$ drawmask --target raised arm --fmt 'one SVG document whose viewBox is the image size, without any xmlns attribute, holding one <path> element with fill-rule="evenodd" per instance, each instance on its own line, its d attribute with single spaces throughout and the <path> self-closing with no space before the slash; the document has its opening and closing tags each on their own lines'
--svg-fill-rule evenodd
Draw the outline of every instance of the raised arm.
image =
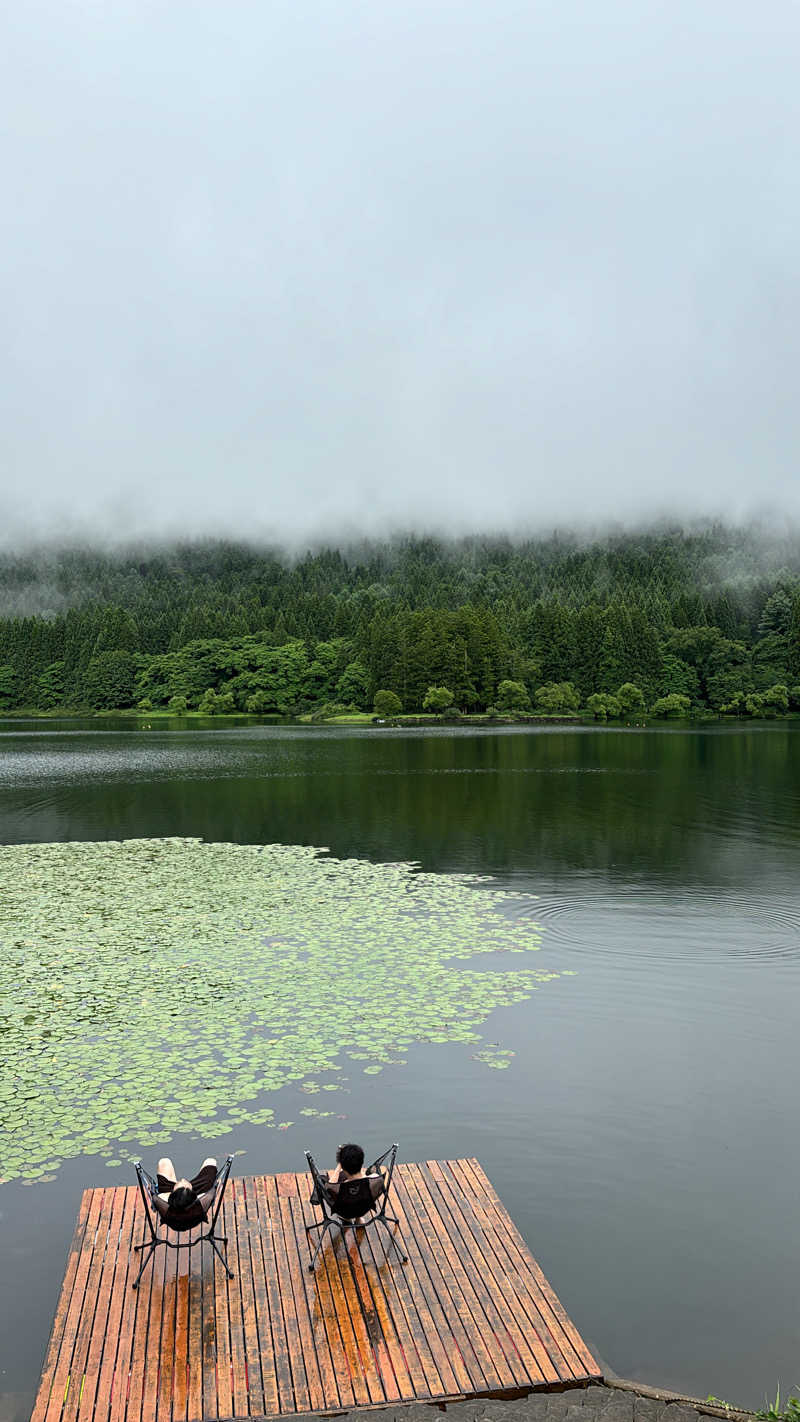
<svg viewBox="0 0 800 1422">
<path fill-rule="evenodd" d="M 215 1197 L 217 1186 L 216 1182 L 209 1190 L 198 1196 L 198 1200 L 206 1216 L 213 1205 Z"/>
</svg>

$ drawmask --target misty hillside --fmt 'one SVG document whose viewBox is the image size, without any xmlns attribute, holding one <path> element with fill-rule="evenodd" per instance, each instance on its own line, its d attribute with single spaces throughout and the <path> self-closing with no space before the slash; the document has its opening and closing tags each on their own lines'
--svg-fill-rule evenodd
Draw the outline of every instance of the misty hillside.
<svg viewBox="0 0 800 1422">
<path fill-rule="evenodd" d="M 407 711 L 420 710 L 430 686 L 449 689 L 453 707 L 481 711 L 496 704 L 501 683 L 512 682 L 520 709 L 570 710 L 598 695 L 614 698 L 621 684 L 634 683 L 646 704 L 678 695 L 694 707 L 746 714 L 787 710 L 800 676 L 800 544 L 797 539 L 717 526 L 624 533 L 586 541 L 561 535 L 525 541 L 410 537 L 340 549 L 320 548 L 297 558 L 242 545 L 209 542 L 115 552 L 51 549 L 0 558 L 0 706 L 10 709 L 164 707 L 291 714 L 332 704 L 369 709 L 378 690 L 393 691 Z M 770 703 L 756 700 L 777 686 L 786 688 Z M 552 687 L 572 687 L 565 700 Z"/>
</svg>

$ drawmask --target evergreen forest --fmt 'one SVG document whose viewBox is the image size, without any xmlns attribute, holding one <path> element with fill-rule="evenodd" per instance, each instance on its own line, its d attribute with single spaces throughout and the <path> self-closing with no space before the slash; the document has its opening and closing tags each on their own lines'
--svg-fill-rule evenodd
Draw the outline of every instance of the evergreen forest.
<svg viewBox="0 0 800 1422">
<path fill-rule="evenodd" d="M 637 716 L 777 716 L 800 711 L 800 538 L 711 525 L 689 528 L 664 527 L 587 539 L 558 535 L 526 539 L 403 537 L 345 548 L 322 547 L 292 555 L 241 544 L 209 542 L 108 551 L 50 548 L 0 554 L 0 709 L 51 712 L 133 710 L 319 717 L 345 712 L 575 715 L 604 719 Z"/>
</svg>

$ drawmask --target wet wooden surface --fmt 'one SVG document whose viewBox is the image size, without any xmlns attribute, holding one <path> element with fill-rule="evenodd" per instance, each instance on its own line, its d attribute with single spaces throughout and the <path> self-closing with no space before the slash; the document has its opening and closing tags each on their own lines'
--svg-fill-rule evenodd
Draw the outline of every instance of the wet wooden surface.
<svg viewBox="0 0 800 1422">
<path fill-rule="evenodd" d="M 136 1187 L 86 1190 L 83 1197 L 31 1422 L 207 1422 L 500 1394 L 512 1390 L 581 1384 L 600 1377 L 600 1368 L 559 1302 L 476 1159 L 398 1165 L 389 1212 L 398 1216 L 408 1264 L 384 1254 L 385 1233 L 376 1227 L 329 1238 L 312 1274 L 305 1226 L 316 1218 L 307 1174 L 230 1178 L 217 1230 L 227 1236 L 231 1281 L 195 1230 L 188 1250 L 158 1249 L 136 1292 L 130 1288 L 140 1264 L 132 1246 L 145 1238 L 142 1204 Z"/>
</svg>

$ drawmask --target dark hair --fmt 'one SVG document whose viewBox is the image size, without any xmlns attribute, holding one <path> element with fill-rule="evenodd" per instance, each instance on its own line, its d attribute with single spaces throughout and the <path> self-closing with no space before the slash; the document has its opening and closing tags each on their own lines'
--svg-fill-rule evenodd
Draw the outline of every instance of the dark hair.
<svg viewBox="0 0 800 1422">
<path fill-rule="evenodd" d="M 197 1197 L 194 1191 L 190 1187 L 182 1186 L 172 1190 L 169 1197 L 168 1208 L 179 1212 L 183 1212 L 189 1209 L 196 1202 Z"/>
<path fill-rule="evenodd" d="M 359 1145 L 352 1143 L 347 1143 L 339 1146 L 336 1157 L 337 1161 L 348 1174 L 356 1174 L 362 1169 L 364 1162 L 364 1151 Z"/>
</svg>

